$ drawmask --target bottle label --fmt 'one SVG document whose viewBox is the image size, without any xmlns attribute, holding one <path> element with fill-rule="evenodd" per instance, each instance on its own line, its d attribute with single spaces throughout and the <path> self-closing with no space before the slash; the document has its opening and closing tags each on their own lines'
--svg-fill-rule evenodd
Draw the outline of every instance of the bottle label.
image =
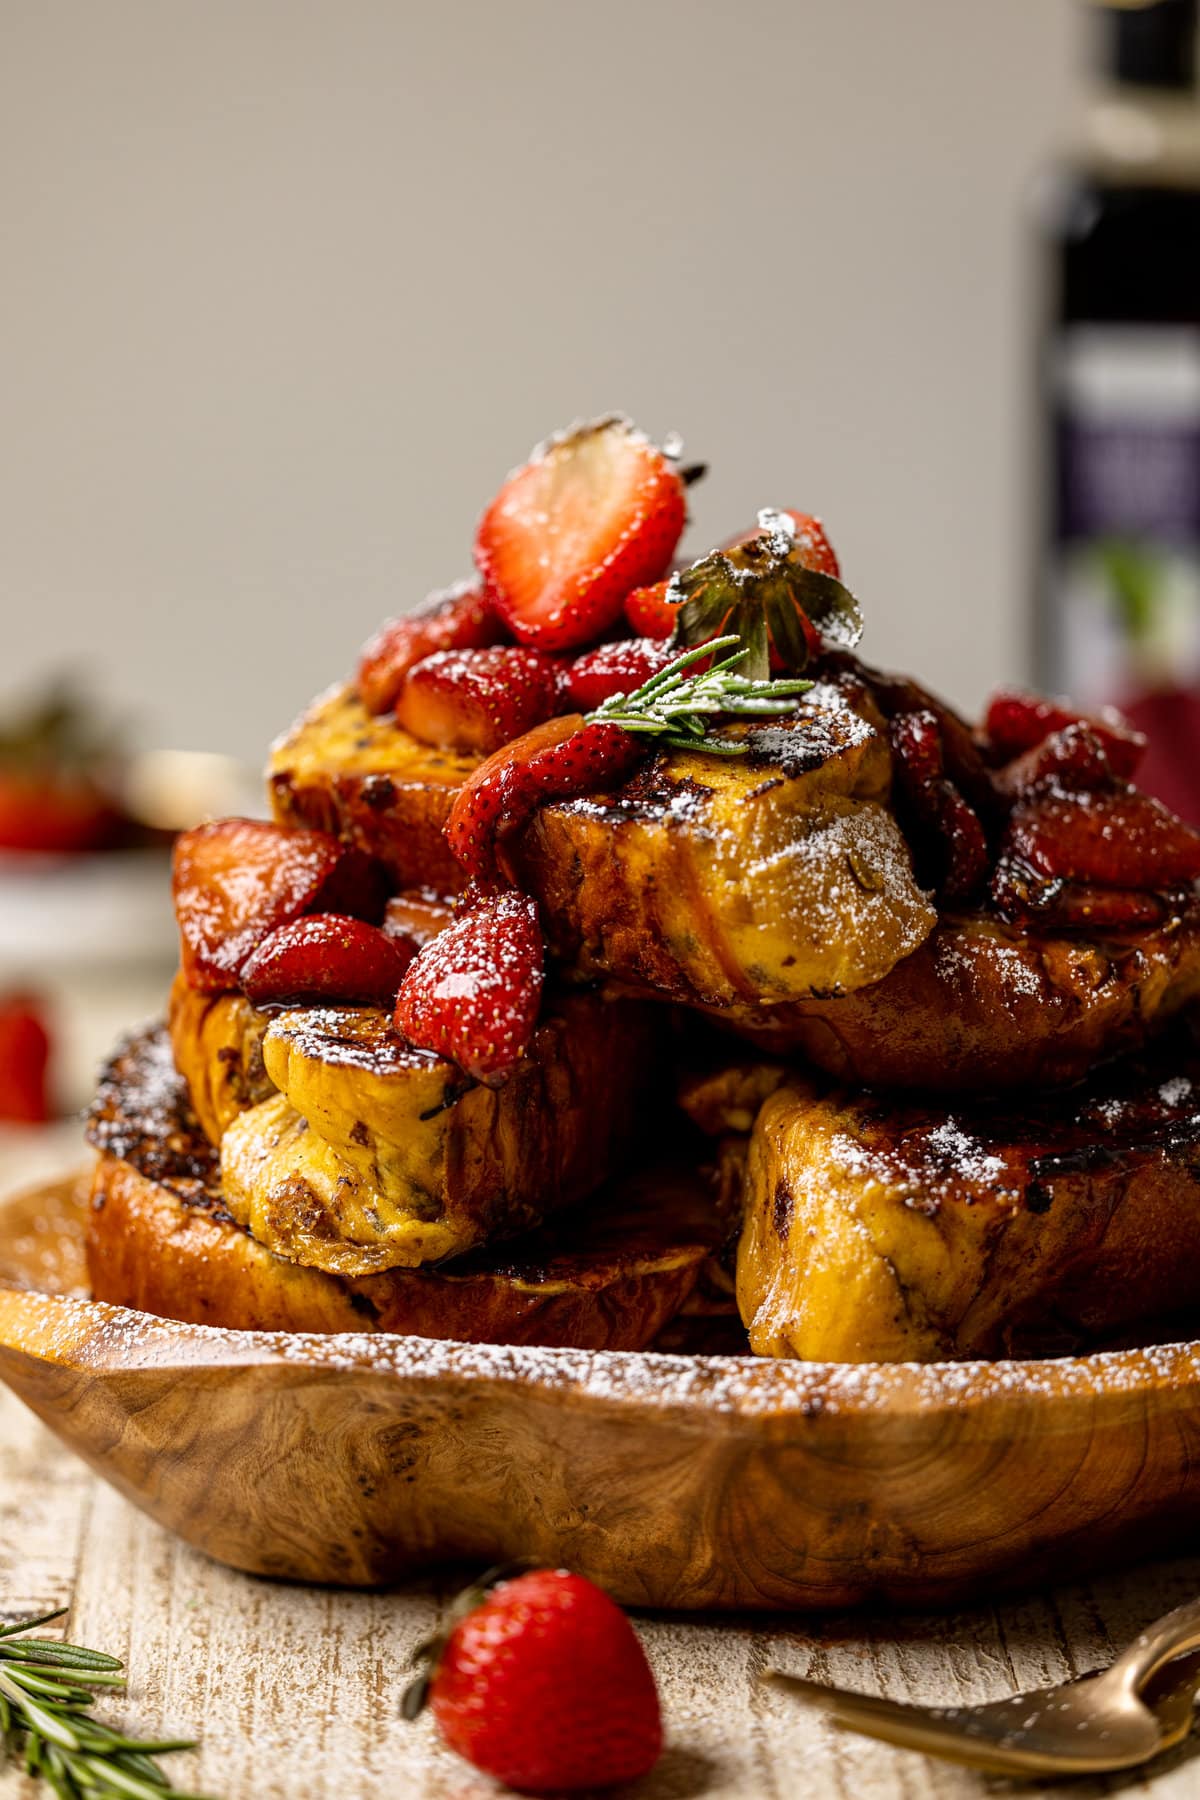
<svg viewBox="0 0 1200 1800">
<path fill-rule="evenodd" d="M 1090 709 L 1111 701 L 1126 710 L 1153 737 L 1146 784 L 1195 818 L 1200 812 L 1200 330 L 1170 326 L 1077 325 L 1064 329 L 1056 343 L 1052 371 L 1056 408 L 1056 524 L 1050 600 L 1048 683 Z"/>
</svg>

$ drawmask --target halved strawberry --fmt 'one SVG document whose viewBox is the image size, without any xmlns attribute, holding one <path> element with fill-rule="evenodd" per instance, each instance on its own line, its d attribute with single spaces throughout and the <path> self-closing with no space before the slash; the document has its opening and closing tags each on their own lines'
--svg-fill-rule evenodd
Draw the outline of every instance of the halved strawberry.
<svg viewBox="0 0 1200 1800">
<path fill-rule="evenodd" d="M 578 713 L 553 718 L 516 741 L 503 747 L 474 771 L 456 797 L 444 830 L 451 850 L 471 878 L 488 884 L 499 877 L 498 843 L 527 820 L 537 806 L 547 800 L 585 794 L 623 778 L 645 756 L 647 747 L 619 726 L 603 721 L 588 721 Z"/>
<path fill-rule="evenodd" d="M 399 992 L 395 1010 L 395 1027 L 413 1044 L 451 1060 L 472 1077 L 492 1087 L 506 1081 L 527 1048 L 536 1026 L 543 981 L 543 948 L 536 907 L 526 896 L 512 892 L 479 902 L 471 912 L 431 940 L 410 965 Z"/>
<path fill-rule="evenodd" d="M 409 670 L 418 662 L 440 650 L 481 648 L 503 642 L 507 634 L 495 610 L 485 600 L 479 582 L 465 581 L 434 593 L 416 612 L 387 621 L 367 643 L 361 654 L 357 677 L 360 696 L 368 710 L 378 715 L 393 707 Z"/>
<path fill-rule="evenodd" d="M 612 696 L 631 692 L 667 666 L 679 654 L 661 639 L 646 637 L 613 641 L 600 645 L 577 658 L 568 666 L 565 676 L 566 696 L 581 711 L 590 711 Z"/>
<path fill-rule="evenodd" d="M 402 947 L 406 945 L 417 951 L 454 921 L 453 903 L 427 892 L 406 890 L 388 900 L 381 928 Z"/>
<path fill-rule="evenodd" d="M 807 567 L 839 579 L 841 571 L 838 558 L 819 518 L 797 510 L 787 509 L 768 509 L 790 522 L 795 535 L 795 548 L 798 559 Z M 762 534 L 763 527 L 760 523 L 727 540 L 721 547 L 726 550 L 736 549 Z"/>
<path fill-rule="evenodd" d="M 443 650 L 427 657 L 410 670 L 395 706 L 398 722 L 423 742 L 440 747 L 490 753 L 544 721 L 558 709 L 562 672 L 559 664 L 539 651 L 525 647 L 503 646 L 471 650 Z"/>
<path fill-rule="evenodd" d="M 341 1002 L 392 1007 L 405 972 L 416 950 L 402 947 L 379 928 L 347 915 L 323 913 L 301 917 L 271 933 L 250 956 L 242 969 L 242 990 L 254 1005 Z"/>
<path fill-rule="evenodd" d="M 259 820 L 227 819 L 203 825 L 178 836 L 173 862 L 173 892 L 181 939 L 181 962 L 188 984 L 201 991 L 220 992 L 237 989 L 245 963 L 260 943 L 277 928 L 312 910 L 340 911 L 376 919 L 381 916 L 386 894 L 379 869 L 368 857 L 322 832 L 289 829 Z"/>
<path fill-rule="evenodd" d="M 1117 710 L 1109 706 L 1096 715 L 1081 714 L 1062 701 L 1013 689 L 1000 689 L 989 700 L 984 722 L 985 737 L 996 762 L 1002 762 L 1034 748 L 1052 734 L 1072 725 L 1086 725 L 1103 746 L 1114 774 L 1127 779 L 1132 777 L 1147 746 L 1146 736 L 1129 724 Z"/>
<path fill-rule="evenodd" d="M 637 588 L 627 596 L 624 605 L 625 618 L 630 628 L 637 636 L 652 639 L 667 639 L 674 633 L 680 604 L 667 598 L 670 582 L 669 577 L 653 585 Z"/>
<path fill-rule="evenodd" d="M 1187 825 L 1156 800 L 1130 786 L 1107 792 L 1063 793 L 1051 790 L 1016 805 L 1001 849 L 1039 876 L 1111 888 L 1138 890 L 1167 890 L 1186 886 L 1200 877 L 1200 832 Z"/>
<path fill-rule="evenodd" d="M 536 448 L 529 462 L 511 474 L 479 524 L 474 555 L 489 598 L 519 641 L 552 651 L 576 647 L 597 639 L 618 622 L 626 596 L 635 588 L 657 581 L 667 568 L 685 521 L 684 485 L 676 464 L 622 418 L 611 417 L 573 427 Z"/>
</svg>

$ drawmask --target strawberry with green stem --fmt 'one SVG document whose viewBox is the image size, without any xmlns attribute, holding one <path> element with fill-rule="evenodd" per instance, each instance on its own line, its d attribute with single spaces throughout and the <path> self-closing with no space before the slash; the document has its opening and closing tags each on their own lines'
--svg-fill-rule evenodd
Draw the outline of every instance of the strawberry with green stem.
<svg viewBox="0 0 1200 1800">
<path fill-rule="evenodd" d="M 412 1720 L 427 1703 L 445 1744 L 475 1767 L 524 1794 L 548 1794 L 594 1790 L 640 1779 L 658 1763 L 663 1741 L 661 1710 L 653 1673 L 629 1620 L 602 1588 L 564 1569 L 520 1568 L 493 1570 L 454 1603 L 445 1633 L 417 1651 L 427 1668 L 404 1694 L 403 1714 Z"/>
<path fill-rule="evenodd" d="M 773 665 L 799 674 L 820 649 L 847 651 L 855 648 L 863 632 L 858 603 L 839 578 L 813 563 L 808 542 L 799 535 L 793 514 L 766 509 L 759 514 L 759 532 L 723 549 L 716 550 L 671 578 L 664 601 L 679 606 L 673 641 L 682 646 L 697 646 L 731 634 L 746 653 L 742 672 L 751 679 L 766 679 Z"/>
</svg>

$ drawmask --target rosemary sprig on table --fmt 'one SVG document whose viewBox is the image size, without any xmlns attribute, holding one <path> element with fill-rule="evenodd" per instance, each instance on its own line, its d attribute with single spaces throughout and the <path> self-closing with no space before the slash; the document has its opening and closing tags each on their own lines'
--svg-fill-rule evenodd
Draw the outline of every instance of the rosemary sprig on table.
<svg viewBox="0 0 1200 1800">
<path fill-rule="evenodd" d="M 120 1661 L 106 1654 L 52 1640 L 25 1638 L 25 1632 L 62 1617 L 66 1608 L 0 1628 L 0 1744 L 9 1758 L 21 1761 L 27 1773 L 44 1778 L 61 1800 L 160 1800 L 168 1792 L 177 1800 L 203 1800 L 175 1790 L 152 1757 L 195 1747 L 188 1740 L 136 1740 L 103 1724 L 90 1715 L 95 1689 L 115 1689 L 125 1685 Z"/>
<path fill-rule="evenodd" d="M 812 681 L 794 678 L 753 680 L 734 672 L 749 652 L 742 647 L 700 674 L 687 675 L 689 666 L 740 643 L 736 634 L 713 639 L 684 653 L 633 692 L 612 696 L 587 716 L 589 720 L 614 724 L 629 732 L 653 736 L 661 746 L 723 756 L 745 755 L 746 743 L 709 737 L 708 730 L 714 716 L 778 717 L 794 710 L 795 698 L 812 688 Z"/>
</svg>

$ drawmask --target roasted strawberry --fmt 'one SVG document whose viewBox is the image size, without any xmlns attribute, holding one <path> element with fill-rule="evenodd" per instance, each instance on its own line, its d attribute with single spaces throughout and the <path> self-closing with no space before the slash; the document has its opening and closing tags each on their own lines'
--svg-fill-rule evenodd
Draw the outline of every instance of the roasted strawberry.
<svg viewBox="0 0 1200 1800">
<path fill-rule="evenodd" d="M 1118 785 L 1118 779 L 1103 741 L 1091 726 L 1078 722 L 1055 731 L 1033 747 L 995 771 L 993 778 L 996 789 L 1006 796 L 1017 798 L 1050 787 L 1073 792 L 1097 791 Z"/>
<path fill-rule="evenodd" d="M 558 709 L 561 675 L 560 665 L 540 651 L 513 645 L 471 650 L 446 650 L 427 657 L 410 669 L 396 704 L 397 721 L 421 741 L 443 748 L 490 753 L 544 721 Z"/>
<path fill-rule="evenodd" d="M 27 1124 L 44 1124 L 50 1116 L 49 1084 L 50 1040 L 41 1003 L 29 994 L 10 994 L 0 998 L 0 1121 Z"/>
<path fill-rule="evenodd" d="M 1114 774 L 1127 780 L 1133 775 L 1147 746 L 1146 736 L 1132 727 L 1114 707 L 1095 715 L 1081 714 L 1060 700 L 1011 689 L 1001 689 L 988 702 L 984 725 L 985 740 L 995 762 L 1001 763 L 1035 747 L 1051 735 L 1073 725 L 1086 725 L 1103 746 Z"/>
<path fill-rule="evenodd" d="M 409 669 L 425 658 L 440 650 L 481 648 L 502 643 L 507 636 L 502 621 L 484 598 L 479 583 L 466 581 L 432 594 L 418 611 L 387 621 L 364 647 L 358 669 L 358 691 L 369 712 L 384 713 L 394 705 Z"/>
<path fill-rule="evenodd" d="M 612 417 L 573 427 L 536 449 L 530 461 L 510 475 L 479 523 L 474 554 L 488 597 L 518 640 L 549 651 L 569 649 L 596 640 L 618 622 L 626 596 L 634 589 L 657 580 L 667 568 L 685 521 L 684 485 L 676 464 L 622 418 Z"/>
<path fill-rule="evenodd" d="M 667 639 L 674 633 L 679 611 L 679 602 L 667 599 L 670 582 L 668 578 L 650 586 L 636 588 L 626 598 L 624 605 L 625 618 L 630 628 L 637 636 L 650 639 Z"/>
<path fill-rule="evenodd" d="M 543 947 L 536 907 L 526 896 L 512 892 L 478 902 L 470 912 L 428 942 L 410 966 L 401 985 L 395 1011 L 395 1027 L 413 1044 L 454 1061 L 466 1074 L 492 1087 L 506 1081 L 528 1046 L 536 1026 L 543 980 Z"/>
<path fill-rule="evenodd" d="M 416 949 L 403 947 L 378 927 L 344 914 L 322 913 L 302 917 L 273 931 L 248 958 L 242 970 L 241 988 L 253 1005 L 319 1003 L 324 1001 L 392 1007 Z"/>
<path fill-rule="evenodd" d="M 404 891 L 388 900 L 381 928 L 402 946 L 409 945 L 414 952 L 454 921 L 453 902 L 423 891 Z"/>
<path fill-rule="evenodd" d="M 1051 791 L 1015 805 L 1001 850 L 1038 875 L 1061 880 L 1136 891 L 1168 890 L 1188 885 L 1200 876 L 1200 832 L 1185 824 L 1157 801 L 1133 787 L 1123 787 L 1116 790 L 1073 794 Z"/>
<path fill-rule="evenodd" d="M 841 570 L 838 558 L 825 532 L 822 522 L 813 515 L 790 509 L 768 509 L 772 513 L 789 521 L 794 532 L 797 554 L 807 567 L 840 579 Z M 722 548 L 726 550 L 736 549 L 760 535 L 763 528 L 761 522 L 726 541 Z"/>
<path fill-rule="evenodd" d="M 896 761 L 897 783 L 906 825 L 922 860 L 929 862 L 932 881 L 945 900 L 960 901 L 970 898 L 984 882 L 988 867 L 988 846 L 981 820 L 955 784 L 947 778 L 941 731 L 937 715 L 928 709 L 899 715 L 890 721 L 889 735 Z"/>
<path fill-rule="evenodd" d="M 993 874 L 990 888 L 992 903 L 1006 919 L 1041 930 L 1085 930 L 1093 933 L 1139 931 L 1162 926 L 1171 911 L 1171 899 L 1162 894 L 1068 882 L 1038 875 L 1014 857 L 1002 855 Z"/>
<path fill-rule="evenodd" d="M 564 680 L 567 699 L 581 711 L 588 711 L 615 695 L 631 692 L 669 664 L 678 654 L 660 639 L 646 637 L 614 641 L 600 645 L 576 659 L 567 668 Z"/>
<path fill-rule="evenodd" d="M 272 932 L 310 910 L 340 911 L 369 918 L 381 917 L 385 896 L 380 870 L 369 858 L 322 832 L 289 829 L 258 820 L 226 819 L 195 828 L 176 839 L 173 870 L 175 908 L 181 936 L 181 962 L 189 985 L 206 992 L 235 990 L 250 954 Z"/>
<path fill-rule="evenodd" d="M 490 884 L 499 874 L 497 844 L 524 823 L 538 805 L 550 799 L 586 794 L 626 776 L 644 756 L 646 747 L 617 725 L 599 721 L 588 722 L 580 713 L 555 717 L 494 754 L 471 774 L 456 798 L 444 829 L 450 848 L 471 879 Z"/>
<path fill-rule="evenodd" d="M 989 822 L 1002 816 L 1006 810 L 997 792 L 992 771 L 984 758 L 970 726 L 948 703 L 909 677 L 883 671 L 850 657 L 835 655 L 828 659 L 830 669 L 841 669 L 864 682 L 872 698 L 889 721 L 912 712 L 931 712 L 937 721 L 945 773 L 981 817 Z"/>
<path fill-rule="evenodd" d="M 445 1744 L 484 1773 L 525 1794 L 591 1791 L 638 1780 L 654 1767 L 662 1751 L 661 1712 L 653 1674 L 628 1619 L 601 1588 L 565 1570 L 542 1569 L 519 1574 L 463 1595 L 453 1610 L 449 1635 L 426 1650 L 435 1665 L 405 1694 L 404 1713 L 413 1718 L 427 1700 Z"/>
</svg>

